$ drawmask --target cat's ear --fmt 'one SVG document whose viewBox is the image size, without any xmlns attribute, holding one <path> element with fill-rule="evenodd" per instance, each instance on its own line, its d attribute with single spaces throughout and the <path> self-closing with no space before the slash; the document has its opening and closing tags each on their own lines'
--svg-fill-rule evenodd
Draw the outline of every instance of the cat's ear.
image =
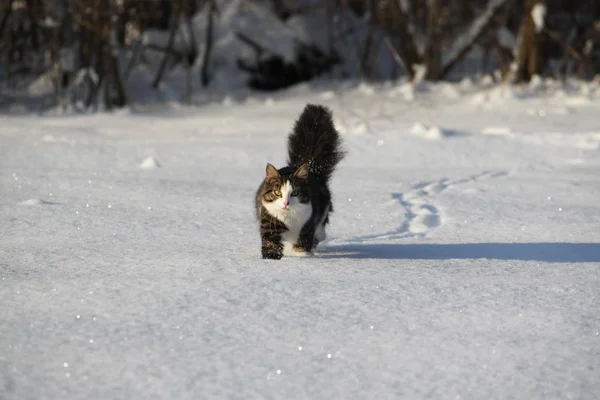
<svg viewBox="0 0 600 400">
<path fill-rule="evenodd" d="M 266 180 L 268 180 L 278 178 L 280 177 L 280 175 L 276 167 L 269 163 L 268 163 L 266 167 Z"/>
<path fill-rule="evenodd" d="M 306 163 L 302 165 L 295 171 L 294 176 L 295 178 L 304 180 L 308 179 L 309 170 L 308 165 Z"/>
</svg>

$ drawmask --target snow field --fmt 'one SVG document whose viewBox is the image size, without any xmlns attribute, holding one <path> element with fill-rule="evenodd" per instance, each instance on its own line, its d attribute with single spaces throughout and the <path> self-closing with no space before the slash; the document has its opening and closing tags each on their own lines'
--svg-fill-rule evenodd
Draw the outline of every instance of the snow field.
<svg viewBox="0 0 600 400">
<path fill-rule="evenodd" d="M 145 106 L 113 114 L 0 116 L 0 398 L 10 399 L 73 398 L 81 399 L 216 398 L 500 398 L 595 398 L 600 389 L 600 323 L 599 304 L 600 244 L 599 91 L 597 85 L 572 82 L 564 88 L 543 80 L 538 87 L 486 87 L 485 83 L 431 84 L 300 86 L 277 96 L 258 96 L 193 108 Z M 331 105 L 349 154 L 333 178 L 334 209 L 326 243 L 312 258 L 262 261 L 251 201 L 268 161 L 279 167 L 285 159 L 285 137 L 306 101 Z"/>
</svg>

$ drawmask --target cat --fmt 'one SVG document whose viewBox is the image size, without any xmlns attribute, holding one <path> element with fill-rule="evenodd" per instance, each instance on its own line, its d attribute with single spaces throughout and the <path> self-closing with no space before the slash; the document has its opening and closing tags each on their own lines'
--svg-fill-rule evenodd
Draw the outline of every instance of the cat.
<svg viewBox="0 0 600 400">
<path fill-rule="evenodd" d="M 307 104 L 294 125 L 292 133 L 288 137 L 288 166 L 278 169 L 269 162 L 266 167 L 266 177 L 256 192 L 255 203 L 262 245 L 261 250 L 263 259 L 281 259 L 283 255 L 290 256 L 310 256 L 315 247 L 326 238 L 325 227 L 329 222 L 329 215 L 333 210 L 330 190 L 328 184 L 336 166 L 344 157 L 345 153 L 342 149 L 340 136 L 333 123 L 331 110 L 321 105 Z"/>
</svg>

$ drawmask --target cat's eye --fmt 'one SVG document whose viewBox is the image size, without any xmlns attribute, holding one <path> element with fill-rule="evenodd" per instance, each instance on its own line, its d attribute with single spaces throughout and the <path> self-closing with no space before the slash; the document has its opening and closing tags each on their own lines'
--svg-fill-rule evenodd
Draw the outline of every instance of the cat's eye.
<svg viewBox="0 0 600 400">
<path fill-rule="evenodd" d="M 300 193 L 296 190 L 295 190 L 294 191 L 293 190 L 291 194 L 292 196 L 296 196 Z"/>
<path fill-rule="evenodd" d="M 275 190 L 274 193 L 276 196 L 281 196 L 281 191 L 279 190 Z"/>
</svg>

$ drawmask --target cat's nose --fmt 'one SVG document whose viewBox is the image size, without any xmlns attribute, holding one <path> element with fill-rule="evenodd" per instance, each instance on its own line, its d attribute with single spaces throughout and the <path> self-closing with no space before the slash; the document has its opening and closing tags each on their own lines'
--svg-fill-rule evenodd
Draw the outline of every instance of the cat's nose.
<svg viewBox="0 0 600 400">
<path fill-rule="evenodd" d="M 283 201 L 283 207 L 286 208 L 288 206 L 289 202 L 290 201 Z"/>
</svg>

